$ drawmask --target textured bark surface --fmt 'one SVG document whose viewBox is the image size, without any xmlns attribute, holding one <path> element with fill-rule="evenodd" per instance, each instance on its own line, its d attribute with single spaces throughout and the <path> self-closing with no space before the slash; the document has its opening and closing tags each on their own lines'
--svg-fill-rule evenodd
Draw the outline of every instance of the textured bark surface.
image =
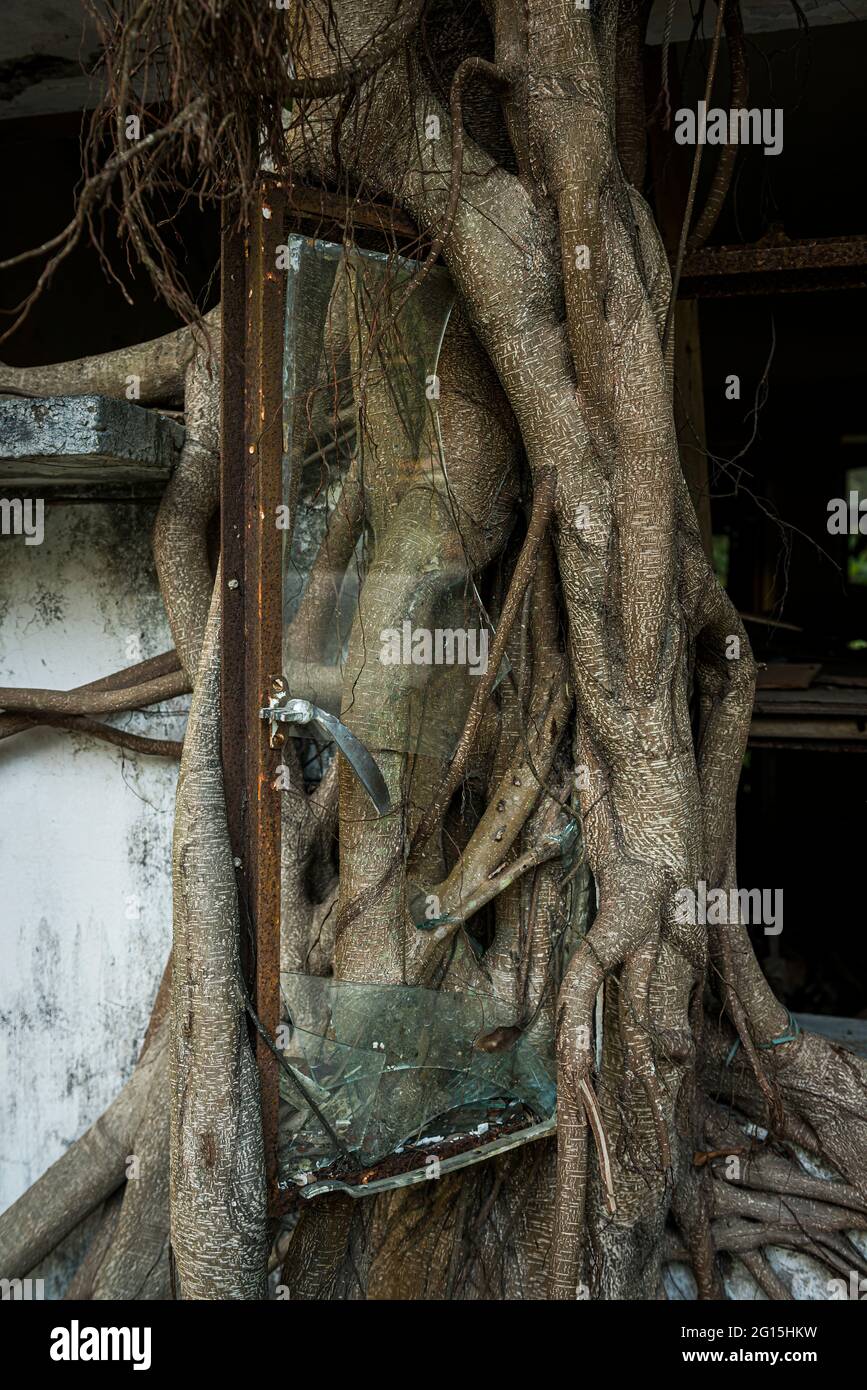
<svg viewBox="0 0 867 1390">
<path fill-rule="evenodd" d="M 249 1041 L 239 962 L 239 913 L 223 791 L 220 740 L 219 584 L 216 587 L 187 731 L 178 787 L 173 853 L 174 897 L 171 1099 L 171 1190 L 172 1242 L 183 1298 L 257 1299 L 264 1296 L 267 1258 L 264 1167 L 257 1072 Z"/>
<path fill-rule="evenodd" d="M 184 367 L 184 404 L 186 433 L 180 459 L 164 493 L 154 527 L 153 546 L 160 587 L 182 668 L 190 681 L 194 682 L 203 642 L 213 581 L 208 555 L 207 526 L 219 503 L 219 436 L 220 310 L 211 312 L 202 330 L 196 333 L 191 353 Z"/>
<path fill-rule="evenodd" d="M 124 396 L 130 374 L 139 377 L 143 400 L 188 400 L 189 428 L 181 456 L 158 513 L 154 541 L 158 573 L 172 628 L 187 670 L 175 652 L 90 684 L 80 692 L 31 691 L 4 692 L 6 707 L 38 712 L 40 718 L 77 720 L 70 711 L 104 712 L 139 707 L 192 689 L 210 609 L 212 586 L 205 530 L 218 501 L 219 395 L 219 309 L 208 314 L 198 330 L 184 329 L 160 339 L 99 357 L 33 369 L 0 369 L 3 389 L 39 394 L 77 395 L 97 391 L 108 396 Z M 170 1101 L 167 1012 L 171 985 L 170 966 L 156 1000 L 141 1060 L 130 1082 L 109 1111 L 4 1216 L 0 1231 L 0 1267 L 32 1266 L 105 1199 L 97 1231 L 68 1296 L 104 1299 L 169 1298 L 169 1119 Z M 2 716 L 4 736 L 29 723 L 9 714 Z M 100 738 L 119 733 L 97 724 Z"/>
<path fill-rule="evenodd" d="M 182 401 L 184 374 L 194 350 L 194 337 L 191 329 L 183 328 L 148 343 L 80 359 L 37 367 L 16 368 L 0 363 L 0 392 L 33 397 L 94 394 L 116 397 L 124 397 L 132 382 L 137 380 L 139 404 L 170 404 Z M 208 318 L 216 328 L 219 322 L 212 313 Z"/>
</svg>

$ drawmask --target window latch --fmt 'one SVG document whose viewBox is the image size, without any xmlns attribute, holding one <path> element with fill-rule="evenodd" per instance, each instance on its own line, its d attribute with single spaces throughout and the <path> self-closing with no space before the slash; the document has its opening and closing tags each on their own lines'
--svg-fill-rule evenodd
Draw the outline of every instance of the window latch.
<svg viewBox="0 0 867 1390">
<path fill-rule="evenodd" d="M 285 736 L 280 724 L 314 725 L 333 741 L 346 758 L 380 815 L 388 813 L 391 808 L 389 792 L 381 772 L 373 756 L 360 740 L 335 716 L 306 699 L 290 697 L 284 678 L 280 677 L 273 682 L 268 705 L 260 709 L 259 716 L 270 724 L 269 740 L 271 747 L 282 747 Z"/>
</svg>

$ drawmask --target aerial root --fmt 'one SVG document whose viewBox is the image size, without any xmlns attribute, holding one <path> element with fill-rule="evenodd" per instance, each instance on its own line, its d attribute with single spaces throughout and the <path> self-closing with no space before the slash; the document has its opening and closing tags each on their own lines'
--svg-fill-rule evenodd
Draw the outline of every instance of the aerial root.
<svg viewBox="0 0 867 1390">
<path fill-rule="evenodd" d="M 682 1176 L 682 1184 L 674 1187 L 672 1195 L 672 1217 L 686 1248 L 688 1260 L 695 1276 L 699 1300 L 712 1300 L 722 1298 L 723 1291 L 712 1227 L 707 1175 L 687 1169 Z"/>
<path fill-rule="evenodd" d="M 414 849 L 423 844 L 441 820 L 449 800 L 464 776 L 470 751 L 479 729 L 486 703 L 493 689 L 506 650 L 508 638 L 522 605 L 524 595 L 533 577 L 539 553 L 553 510 L 555 491 L 555 477 L 552 470 L 536 480 L 531 514 L 526 535 L 515 568 L 491 648 L 487 670 L 478 682 L 469 711 L 446 777 L 437 790 L 414 836 Z"/>
<path fill-rule="evenodd" d="M 609 1214 L 614 1215 L 617 1210 L 609 1148 L 596 1095 L 588 1079 L 582 1077 L 578 1085 L 581 1100 L 595 1143 L 605 1195 L 606 1205 Z"/>
<path fill-rule="evenodd" d="M 621 1036 L 625 1047 L 628 1070 L 639 1077 L 653 1118 L 662 1170 L 667 1174 L 672 1170 L 671 1146 L 660 1084 L 654 1056 L 650 1018 L 649 993 L 650 980 L 658 959 L 658 941 L 654 940 L 626 960 L 622 971 L 619 995 Z"/>
</svg>

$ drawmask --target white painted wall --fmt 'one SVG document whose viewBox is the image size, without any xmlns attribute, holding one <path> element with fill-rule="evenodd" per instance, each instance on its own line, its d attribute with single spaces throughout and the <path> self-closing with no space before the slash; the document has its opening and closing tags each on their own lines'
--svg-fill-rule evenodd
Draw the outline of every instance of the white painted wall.
<svg viewBox="0 0 867 1390">
<path fill-rule="evenodd" d="M 36 729 L 0 742 L 0 1209 L 4 1209 L 96 1119 L 131 1072 L 169 947 L 171 923 L 170 851 L 177 762 L 128 753 L 77 735 Z M 155 504 L 92 503 L 46 507 L 44 544 L 25 547 L 22 537 L 0 537 L 0 684 L 71 688 L 172 647 L 149 550 Z M 161 737 L 182 737 L 184 698 L 161 710 L 116 716 L 114 722 Z"/>
</svg>

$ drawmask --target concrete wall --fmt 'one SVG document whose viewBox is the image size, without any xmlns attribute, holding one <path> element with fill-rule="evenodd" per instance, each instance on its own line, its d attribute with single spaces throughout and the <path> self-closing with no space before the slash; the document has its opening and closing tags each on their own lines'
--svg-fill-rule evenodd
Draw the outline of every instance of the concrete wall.
<svg viewBox="0 0 867 1390">
<path fill-rule="evenodd" d="M 36 729 L 0 742 L 0 1209 L 7 1207 L 102 1112 L 131 1072 L 169 947 L 171 917 L 170 844 L 177 762 L 131 754 L 77 735 Z M 99 503 L 46 506 L 44 544 L 26 547 L 22 537 L 0 537 L 0 684 L 65 688 L 86 682 L 172 647 L 149 548 L 155 503 Z M 184 698 L 161 710 L 116 716 L 112 721 L 159 737 L 182 737 Z"/>
</svg>

